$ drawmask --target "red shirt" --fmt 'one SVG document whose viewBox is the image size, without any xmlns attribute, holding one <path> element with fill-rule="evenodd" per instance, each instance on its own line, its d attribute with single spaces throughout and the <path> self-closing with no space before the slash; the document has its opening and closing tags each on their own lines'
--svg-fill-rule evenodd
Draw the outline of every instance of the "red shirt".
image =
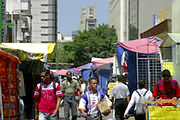
<svg viewBox="0 0 180 120">
<path fill-rule="evenodd" d="M 62 92 L 61 91 L 60 86 L 59 86 L 57 82 L 56 84 L 56 94 L 54 93 L 53 82 L 49 83 L 51 84 L 46 85 L 42 84 L 41 97 L 40 94 L 40 84 L 37 84 L 36 89 L 34 93 L 34 98 L 39 98 L 40 96 L 40 101 L 38 105 L 39 109 L 39 112 L 50 113 L 50 114 L 53 113 L 56 108 L 57 101 L 57 97 L 63 96 Z"/>
<path fill-rule="evenodd" d="M 159 80 L 155 85 L 153 93 L 153 97 L 155 98 L 159 96 L 160 98 L 165 99 L 172 99 L 174 97 L 180 97 L 180 89 L 177 81 L 172 79 L 171 78 L 169 82 L 164 82 L 164 80 Z"/>
</svg>

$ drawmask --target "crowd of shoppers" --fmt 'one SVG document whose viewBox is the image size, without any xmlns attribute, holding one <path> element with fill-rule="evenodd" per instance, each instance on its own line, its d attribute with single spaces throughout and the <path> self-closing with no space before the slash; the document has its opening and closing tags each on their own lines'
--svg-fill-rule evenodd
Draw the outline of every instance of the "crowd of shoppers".
<svg viewBox="0 0 180 120">
<path fill-rule="evenodd" d="M 177 81 L 172 79 L 171 75 L 169 70 L 163 70 L 162 73 L 162 80 L 157 81 L 154 88 L 153 93 L 145 87 L 145 80 L 140 80 L 138 83 L 139 88 L 133 92 L 130 100 L 130 93 L 128 87 L 124 82 L 125 78 L 122 74 L 117 76 L 118 80 L 116 85 L 112 88 L 112 97 L 111 101 L 108 97 L 101 89 L 98 85 L 99 82 L 98 77 L 90 77 L 88 83 L 87 83 L 81 79 L 79 81 L 72 79 L 72 72 L 67 72 L 65 80 L 60 83 L 54 82 L 49 71 L 42 71 L 40 75 L 41 77 L 41 82 L 37 84 L 34 94 L 35 104 L 35 120 L 58 120 L 58 112 L 62 98 L 64 101 L 64 114 L 65 120 L 70 120 L 70 110 L 71 112 L 72 120 L 77 120 L 78 115 L 76 110 L 79 110 L 80 114 L 87 120 L 102 120 L 102 115 L 99 109 L 97 104 L 103 99 L 105 100 L 108 105 L 115 109 L 115 116 L 116 120 L 123 120 L 128 118 L 128 114 L 131 108 L 135 105 L 134 110 L 134 115 L 136 120 L 145 120 L 146 118 L 145 112 L 139 114 L 140 103 L 146 106 L 149 102 L 148 101 L 152 102 L 153 100 L 162 99 L 171 99 L 175 97 L 178 99 L 180 98 L 180 89 Z M 77 96 L 81 99 L 75 99 L 75 96 Z M 171 104 L 162 104 L 165 105 L 173 105 Z"/>
</svg>

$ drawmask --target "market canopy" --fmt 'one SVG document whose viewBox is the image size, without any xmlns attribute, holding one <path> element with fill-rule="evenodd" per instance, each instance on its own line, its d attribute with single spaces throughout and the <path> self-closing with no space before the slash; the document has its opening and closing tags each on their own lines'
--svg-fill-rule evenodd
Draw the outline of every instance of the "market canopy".
<svg viewBox="0 0 180 120">
<path fill-rule="evenodd" d="M 81 70 L 82 69 L 76 68 L 72 68 L 67 70 L 70 71 L 70 72 L 80 74 Z"/>
<path fill-rule="evenodd" d="M 47 55 L 51 54 L 53 51 L 55 47 L 55 43 L 2 43 L 4 49 L 5 48 L 7 47 L 8 48 L 20 50 L 27 52 L 34 55 L 34 56 L 42 61 L 45 61 L 46 63 L 47 59 Z"/>
<path fill-rule="evenodd" d="M 29 53 L 36 53 L 51 54 L 53 52 L 55 45 L 54 43 L 2 43 L 2 45 L 15 49 L 19 49 L 25 51 Z"/>
<path fill-rule="evenodd" d="M 155 36 L 151 36 L 153 37 L 144 38 L 136 40 L 133 40 L 125 42 L 119 42 L 118 45 L 119 45 L 123 48 L 130 51 L 135 52 L 147 54 L 153 53 L 160 52 L 160 48 L 159 47 L 162 41 L 161 39 Z"/>
<path fill-rule="evenodd" d="M 62 69 L 61 70 L 57 70 L 55 73 L 55 74 L 62 75 L 67 75 L 65 74 L 69 71 L 68 70 Z"/>
<path fill-rule="evenodd" d="M 124 52 L 125 53 L 126 53 L 124 58 L 128 66 L 128 81 L 130 93 L 137 89 L 137 62 L 136 64 L 137 56 L 137 52 L 139 56 L 140 55 L 148 56 L 154 54 L 158 54 L 160 51 L 160 46 L 163 41 L 159 38 L 155 36 L 151 36 L 151 37 L 144 38 L 136 40 L 126 41 L 128 42 L 119 42 L 117 45 L 117 53 L 118 63 L 121 64 L 122 62 Z"/>
<path fill-rule="evenodd" d="M 114 57 L 109 57 L 111 58 L 106 58 L 99 60 L 95 60 L 91 61 L 93 62 L 95 67 L 97 67 L 101 66 L 105 64 L 109 64 L 114 62 Z"/>
</svg>

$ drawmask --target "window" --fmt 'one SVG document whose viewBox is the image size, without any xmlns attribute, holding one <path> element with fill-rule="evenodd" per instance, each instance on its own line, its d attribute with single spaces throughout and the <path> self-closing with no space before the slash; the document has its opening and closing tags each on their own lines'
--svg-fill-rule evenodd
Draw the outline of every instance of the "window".
<svg viewBox="0 0 180 120">
<path fill-rule="evenodd" d="M 57 12 L 53 11 L 55 12 L 49 11 L 41 11 L 42 14 L 54 13 L 55 14 Z"/>
<path fill-rule="evenodd" d="M 57 6 L 54 4 L 41 4 L 41 6 Z"/>
<path fill-rule="evenodd" d="M 55 35 L 56 37 L 56 34 L 41 34 L 41 36 L 54 36 Z"/>
<path fill-rule="evenodd" d="M 41 26 L 41 28 L 55 28 L 55 25 L 54 27 L 52 26 Z"/>
<path fill-rule="evenodd" d="M 57 19 L 41 19 L 41 21 L 55 21 Z"/>
</svg>

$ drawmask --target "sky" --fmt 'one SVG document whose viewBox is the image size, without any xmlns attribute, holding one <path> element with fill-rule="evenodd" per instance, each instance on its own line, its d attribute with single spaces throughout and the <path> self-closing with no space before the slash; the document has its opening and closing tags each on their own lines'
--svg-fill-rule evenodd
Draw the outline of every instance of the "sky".
<svg viewBox="0 0 180 120">
<path fill-rule="evenodd" d="M 72 31 L 78 30 L 80 27 L 80 19 L 81 9 L 84 8 L 91 6 L 95 6 L 96 7 L 96 11 L 97 25 L 100 24 L 108 24 L 108 0 L 58 0 L 58 32 L 60 32 L 65 36 L 70 36 L 72 35 Z"/>
</svg>

